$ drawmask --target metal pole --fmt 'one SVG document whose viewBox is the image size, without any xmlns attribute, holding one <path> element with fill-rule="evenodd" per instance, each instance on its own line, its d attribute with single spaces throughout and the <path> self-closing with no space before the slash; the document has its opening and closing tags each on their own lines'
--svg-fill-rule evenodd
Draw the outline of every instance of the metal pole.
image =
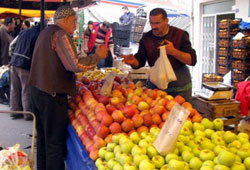
<svg viewBox="0 0 250 170">
<path fill-rule="evenodd" d="M 41 22 L 40 29 L 43 30 L 45 26 L 44 18 L 45 20 L 44 14 L 45 4 L 44 0 L 41 0 L 40 3 L 40 9 L 41 11 L 40 24 Z"/>
<path fill-rule="evenodd" d="M 22 6 L 22 0 L 19 0 L 19 18 L 21 18 L 21 14 Z"/>
</svg>

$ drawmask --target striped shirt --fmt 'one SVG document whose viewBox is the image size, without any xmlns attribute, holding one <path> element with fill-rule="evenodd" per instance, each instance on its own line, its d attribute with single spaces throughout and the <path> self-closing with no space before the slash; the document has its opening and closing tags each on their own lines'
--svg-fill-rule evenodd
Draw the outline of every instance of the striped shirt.
<svg viewBox="0 0 250 170">
<path fill-rule="evenodd" d="M 95 42 L 95 46 L 103 45 L 105 44 L 105 40 L 106 32 L 105 32 L 101 29 L 101 25 L 98 30 L 98 31 Z M 93 33 L 93 31 L 96 31 L 94 30 L 93 29 L 92 32 L 90 32 L 91 30 L 87 29 L 85 32 L 85 40 L 88 41 L 91 35 L 91 33 Z M 108 41 L 108 46 L 110 47 L 114 45 L 112 32 L 111 34 Z"/>
<path fill-rule="evenodd" d="M 76 72 L 80 72 L 88 70 L 95 67 L 99 62 L 101 59 L 98 55 L 94 54 L 92 54 L 79 60 L 77 56 L 78 56 L 75 46 L 70 36 L 63 31 L 64 30 L 59 30 L 53 35 L 52 42 L 52 49 L 54 49 L 59 57 L 62 63 L 67 71 Z"/>
</svg>

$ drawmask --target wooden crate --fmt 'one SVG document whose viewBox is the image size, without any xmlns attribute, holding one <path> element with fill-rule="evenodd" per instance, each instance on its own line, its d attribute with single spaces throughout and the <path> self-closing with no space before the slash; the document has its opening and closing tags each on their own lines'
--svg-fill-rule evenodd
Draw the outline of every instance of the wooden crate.
<svg viewBox="0 0 250 170">
<path fill-rule="evenodd" d="M 232 125 L 236 128 L 239 122 L 240 108 L 240 102 L 237 101 L 232 99 L 233 100 L 217 100 L 211 101 L 203 99 L 199 97 L 194 97 L 192 100 L 192 104 L 194 108 L 195 108 L 201 113 L 203 117 L 210 118 L 208 119 L 212 120 L 216 118 L 220 118 L 224 121 L 224 125 L 227 126 Z"/>
</svg>

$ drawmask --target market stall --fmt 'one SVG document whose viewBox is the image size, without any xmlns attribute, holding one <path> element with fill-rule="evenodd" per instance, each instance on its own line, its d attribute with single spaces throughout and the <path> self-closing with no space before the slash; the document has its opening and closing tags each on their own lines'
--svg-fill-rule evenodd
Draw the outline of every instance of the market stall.
<svg viewBox="0 0 250 170">
<path fill-rule="evenodd" d="M 209 116 L 206 118 L 196 110 L 194 105 L 185 101 L 184 97 L 178 96 L 174 97 L 161 90 L 155 90 L 147 89 L 141 81 L 133 81 L 127 74 L 116 68 L 109 68 L 109 69 L 89 71 L 85 73 L 77 74 L 77 81 L 78 93 L 76 97 L 70 99 L 68 114 L 71 122 L 68 128 L 69 136 L 67 143 L 69 153 L 67 160 L 70 170 L 83 169 L 118 169 L 131 170 L 135 169 L 144 170 L 159 169 L 163 170 L 192 169 L 238 169 L 249 169 L 250 154 L 249 135 L 246 133 L 233 132 L 226 129 L 228 125 L 228 120 L 223 120 L 221 117 L 234 115 L 239 116 L 239 102 L 229 103 L 230 109 L 217 109 L 216 105 L 210 108 L 216 108 L 207 111 L 219 114 L 214 117 Z M 115 76 L 110 75 L 111 72 L 116 72 Z M 103 89 L 109 86 L 109 90 Z M 198 105 L 202 108 L 202 104 Z"/>
</svg>

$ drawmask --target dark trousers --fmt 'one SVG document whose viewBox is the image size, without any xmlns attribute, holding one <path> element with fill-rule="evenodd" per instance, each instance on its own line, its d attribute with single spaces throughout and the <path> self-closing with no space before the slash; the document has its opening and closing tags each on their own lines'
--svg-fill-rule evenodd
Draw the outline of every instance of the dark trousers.
<svg viewBox="0 0 250 170">
<path fill-rule="evenodd" d="M 31 87 L 31 91 L 32 111 L 36 115 L 37 121 L 36 127 L 37 129 L 37 170 L 63 170 L 65 169 L 64 165 L 64 161 L 66 156 L 66 144 L 68 116 L 67 115 L 67 94 L 57 94 L 54 98 L 53 96 L 34 87 Z"/>
</svg>

